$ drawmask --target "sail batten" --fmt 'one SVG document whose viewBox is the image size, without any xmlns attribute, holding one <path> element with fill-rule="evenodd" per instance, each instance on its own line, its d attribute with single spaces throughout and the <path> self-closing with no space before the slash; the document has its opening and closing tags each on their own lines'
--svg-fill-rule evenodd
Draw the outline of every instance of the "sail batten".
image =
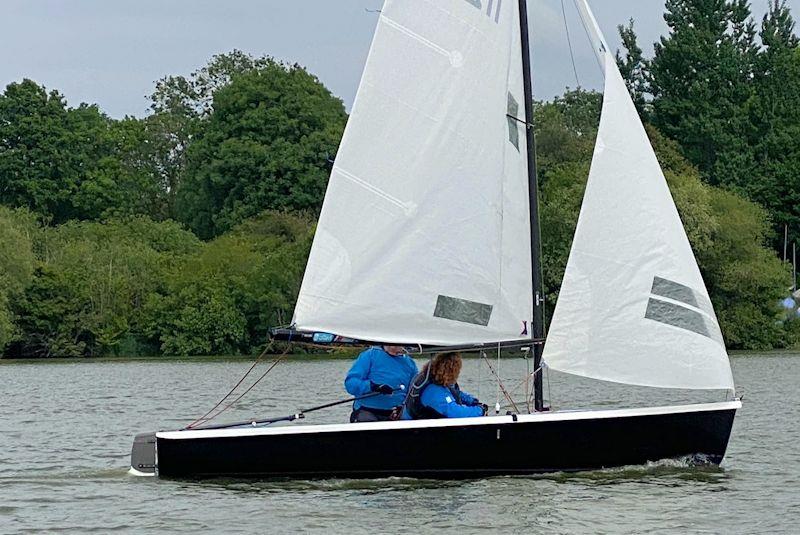
<svg viewBox="0 0 800 535">
<path fill-rule="evenodd" d="M 518 14 L 514 2 L 478 2 L 471 0 L 388 0 L 383 8 L 354 106 L 334 165 L 294 316 L 297 329 L 331 332 L 352 338 L 412 344 L 453 345 L 518 339 L 532 316 L 526 166 L 523 124 L 511 125 L 507 116 L 513 102 L 523 103 Z"/>
</svg>

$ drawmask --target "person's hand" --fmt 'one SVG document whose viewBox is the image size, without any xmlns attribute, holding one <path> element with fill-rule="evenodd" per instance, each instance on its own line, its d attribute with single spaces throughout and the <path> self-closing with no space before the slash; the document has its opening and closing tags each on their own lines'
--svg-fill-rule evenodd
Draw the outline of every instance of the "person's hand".
<svg viewBox="0 0 800 535">
<path fill-rule="evenodd" d="M 394 393 L 394 389 L 390 385 L 384 384 L 377 384 L 371 381 L 371 392 L 378 392 L 385 395 L 390 395 Z"/>
<path fill-rule="evenodd" d="M 483 414 L 481 415 L 486 416 L 488 413 L 489 408 L 488 405 L 484 404 L 483 404 L 482 403 L 478 405 L 481 407 Z"/>
</svg>

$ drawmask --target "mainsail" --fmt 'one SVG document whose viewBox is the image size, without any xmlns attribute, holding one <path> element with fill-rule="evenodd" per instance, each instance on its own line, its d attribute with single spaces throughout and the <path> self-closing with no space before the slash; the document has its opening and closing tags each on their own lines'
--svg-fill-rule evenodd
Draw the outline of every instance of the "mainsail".
<svg viewBox="0 0 800 535">
<path fill-rule="evenodd" d="M 543 356 L 551 369 L 602 380 L 655 387 L 698 389 L 733 389 L 733 378 L 719 325 L 691 248 L 659 164 L 612 55 L 585 0 L 576 1 L 605 74 L 604 102 L 592 165 L 572 247 Z"/>
<path fill-rule="evenodd" d="M 297 329 L 328 332 L 360 339 L 400 343 L 450 345 L 511 340 L 528 337 L 532 305 L 530 240 L 523 90 L 518 2 L 504 0 L 387 0 L 382 10 L 359 90 L 333 169 L 293 320 Z"/>
</svg>

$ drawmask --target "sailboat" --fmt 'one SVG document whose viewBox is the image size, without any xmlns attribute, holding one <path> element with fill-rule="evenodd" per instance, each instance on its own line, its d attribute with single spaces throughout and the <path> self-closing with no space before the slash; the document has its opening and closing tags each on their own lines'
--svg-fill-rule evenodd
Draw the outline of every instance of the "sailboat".
<svg viewBox="0 0 800 535">
<path fill-rule="evenodd" d="M 288 337 L 318 342 L 359 341 L 425 348 L 478 348 L 529 347 L 534 359 L 534 412 L 475 418 L 284 426 L 215 426 L 144 434 L 136 437 L 131 460 L 133 472 L 171 477 L 472 477 L 597 469 L 686 457 L 716 464 L 723 460 L 740 400 L 736 399 L 729 361 L 716 315 L 662 172 L 613 57 L 586 0 L 575 0 L 605 78 L 602 114 L 588 182 L 562 286 L 546 339 L 545 332 L 527 10 L 526 0 L 387 0 L 382 10 L 361 83 L 332 173 Z M 545 368 L 603 381 L 660 388 L 726 391 L 725 401 L 686 405 L 574 411 L 545 410 L 540 369 Z"/>
</svg>

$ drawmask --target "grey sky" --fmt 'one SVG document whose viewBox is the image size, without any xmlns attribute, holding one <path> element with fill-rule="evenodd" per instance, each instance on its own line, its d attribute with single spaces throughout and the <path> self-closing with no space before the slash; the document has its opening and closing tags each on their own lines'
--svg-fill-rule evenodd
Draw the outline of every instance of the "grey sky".
<svg viewBox="0 0 800 535">
<path fill-rule="evenodd" d="M 152 91 L 154 81 L 168 74 L 186 74 L 206 63 L 212 55 L 237 48 L 255 55 L 265 54 L 306 66 L 349 106 L 353 100 L 378 15 L 369 11 L 381 8 L 381 0 L 0 0 L 0 85 L 27 77 L 63 93 L 73 106 L 83 101 L 97 104 L 111 116 L 144 115 L 148 109 L 145 96 Z M 537 98 L 548 98 L 576 85 L 564 30 L 561 0 L 529 0 L 533 39 L 534 83 Z M 612 47 L 618 47 L 616 26 L 634 17 L 642 46 L 650 54 L 653 42 L 667 29 L 662 19 L 664 0 L 591 0 L 596 16 Z M 581 86 L 598 87 L 600 74 L 571 0 L 564 0 Z M 759 20 L 766 9 L 767 0 L 753 0 L 753 11 Z M 794 15 L 800 18 L 800 0 L 789 0 Z"/>
</svg>

